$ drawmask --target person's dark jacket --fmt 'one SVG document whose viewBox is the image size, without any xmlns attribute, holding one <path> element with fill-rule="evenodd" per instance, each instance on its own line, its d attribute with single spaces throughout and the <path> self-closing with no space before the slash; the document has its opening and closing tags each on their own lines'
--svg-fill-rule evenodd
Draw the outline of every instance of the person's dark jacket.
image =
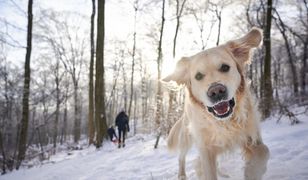
<svg viewBox="0 0 308 180">
<path fill-rule="evenodd" d="M 111 139 L 112 141 L 113 137 L 115 137 L 117 138 L 115 131 L 113 127 L 109 127 L 111 128 L 108 128 L 107 132 Z"/>
<path fill-rule="evenodd" d="M 126 130 L 129 131 L 129 128 L 128 117 L 125 113 L 125 111 L 124 113 L 123 111 L 119 113 L 116 118 L 116 126 L 118 126 L 118 129 L 122 131 Z"/>
</svg>

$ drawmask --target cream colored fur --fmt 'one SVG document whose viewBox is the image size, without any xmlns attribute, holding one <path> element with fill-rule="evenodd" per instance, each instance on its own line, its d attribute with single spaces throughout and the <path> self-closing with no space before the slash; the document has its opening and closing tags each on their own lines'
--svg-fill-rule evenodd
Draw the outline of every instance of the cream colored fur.
<svg viewBox="0 0 308 180">
<path fill-rule="evenodd" d="M 179 179 L 186 179 L 185 166 L 185 157 L 193 142 L 199 150 L 199 157 L 196 164 L 196 173 L 200 180 L 217 180 L 217 164 L 216 160 L 218 155 L 236 147 L 242 147 L 244 156 L 246 161 L 245 165 L 244 176 L 246 180 L 261 180 L 266 170 L 266 166 L 269 155 L 269 150 L 263 143 L 260 134 L 259 125 L 260 117 L 257 108 L 257 103 L 252 95 L 244 77 L 245 65 L 250 62 L 251 49 L 259 46 L 262 39 L 262 33 L 258 28 L 253 28 L 250 32 L 241 38 L 226 43 L 220 46 L 206 50 L 190 57 L 182 58 L 178 63 L 174 73 L 166 77 L 163 81 L 176 81 L 177 83 L 186 85 L 186 96 L 183 115 L 181 119 L 177 121 L 170 131 L 168 138 L 168 146 L 171 151 L 179 150 Z M 206 95 L 206 93 L 211 84 L 216 82 L 220 83 L 227 87 L 228 91 L 228 99 L 234 97 L 236 104 L 233 110 L 233 114 L 224 119 L 218 119 L 208 112 L 206 106 L 211 106 L 213 105 Z M 223 73 L 219 71 L 220 64 L 228 64 L 230 68 L 229 72 Z M 203 79 L 197 81 L 194 77 L 197 71 L 205 75 Z"/>
</svg>

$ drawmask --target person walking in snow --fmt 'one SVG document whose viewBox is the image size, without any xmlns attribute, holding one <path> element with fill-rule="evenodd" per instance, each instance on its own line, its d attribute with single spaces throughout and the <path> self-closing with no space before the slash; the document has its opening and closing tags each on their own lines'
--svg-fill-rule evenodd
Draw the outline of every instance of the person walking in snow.
<svg viewBox="0 0 308 180">
<path fill-rule="evenodd" d="M 110 138 L 110 141 L 115 142 L 117 141 L 117 136 L 113 125 L 112 125 L 108 128 L 107 132 Z"/>
<path fill-rule="evenodd" d="M 116 125 L 118 128 L 119 143 L 118 148 L 123 147 L 125 147 L 125 137 L 127 131 L 128 133 L 130 129 L 129 126 L 129 122 L 128 124 L 129 119 L 124 110 L 123 110 L 117 115 L 116 120 Z"/>
</svg>

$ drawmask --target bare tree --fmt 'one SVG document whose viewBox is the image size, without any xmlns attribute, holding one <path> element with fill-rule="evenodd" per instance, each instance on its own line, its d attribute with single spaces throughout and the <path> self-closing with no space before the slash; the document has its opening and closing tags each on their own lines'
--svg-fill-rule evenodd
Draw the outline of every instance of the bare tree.
<svg viewBox="0 0 308 180">
<path fill-rule="evenodd" d="M 126 71 L 124 66 L 124 56 L 122 60 L 123 60 L 122 64 L 121 62 L 122 67 L 121 65 L 122 70 L 123 84 L 123 97 L 124 95 L 123 102 L 124 100 L 123 104 L 124 110 L 127 111 L 127 103 L 128 99 L 127 101 L 128 97 L 127 86 L 127 76 Z"/>
<path fill-rule="evenodd" d="M 176 53 L 176 47 L 178 34 L 180 26 L 180 20 L 182 16 L 183 11 L 185 6 L 186 0 L 182 0 L 180 3 L 180 0 L 176 0 L 176 25 L 175 32 L 173 40 L 173 58 L 175 57 Z"/>
<path fill-rule="evenodd" d="M 305 95 L 306 93 L 306 84 L 308 69 L 307 63 L 308 55 L 308 4 L 307 0 L 302 0 L 304 6 L 301 6 L 301 4 L 298 6 L 301 11 L 301 7 L 305 7 L 302 9 L 304 9 L 302 13 L 300 15 L 300 21 L 303 25 L 305 28 L 305 34 L 300 37 L 302 38 L 300 38 L 303 43 L 303 49 L 302 62 L 301 77 L 301 85 L 302 93 L 300 94 Z M 302 14 L 306 13 L 305 14 L 305 15 Z M 305 20 L 306 18 L 306 22 Z"/>
<path fill-rule="evenodd" d="M 214 12 L 218 21 L 218 28 L 217 37 L 216 46 L 218 46 L 219 45 L 221 29 L 222 17 L 222 12 L 224 8 L 232 2 L 233 1 L 227 0 L 220 1 L 214 2 L 212 2 L 209 0 L 210 8 L 211 11 Z"/>
<path fill-rule="evenodd" d="M 206 1 L 202 1 L 200 2 L 193 2 L 193 4 L 189 5 L 192 7 L 188 7 L 188 10 L 190 14 L 192 14 L 196 22 L 200 35 L 201 46 L 201 50 L 205 50 L 208 41 L 212 33 L 212 30 L 215 24 L 215 21 L 213 16 L 212 16 L 210 21 L 210 25 L 209 29 L 208 26 L 205 26 L 207 22 L 209 16 L 210 16 L 208 12 L 209 6 L 208 2 Z M 206 32 L 207 29 L 208 31 L 207 35 L 205 38 L 204 36 Z"/>
<path fill-rule="evenodd" d="M 265 50 L 264 71 L 263 80 L 264 87 L 263 85 L 264 90 L 263 105 L 263 115 L 265 118 L 270 116 L 272 107 L 273 99 L 272 91 L 271 72 L 271 31 L 272 11 L 272 0 L 267 0 L 267 2 L 266 23 L 264 31 L 264 41 Z"/>
<path fill-rule="evenodd" d="M 133 41 L 132 58 L 131 76 L 131 80 L 130 93 L 130 98 L 128 112 L 128 116 L 131 117 L 131 110 L 133 98 L 134 90 L 134 71 L 135 63 L 136 47 L 136 34 L 137 36 L 136 29 L 137 18 L 138 8 L 138 0 L 135 0 L 134 3 L 134 26 Z"/>
<path fill-rule="evenodd" d="M 6 157 L 4 147 L 3 138 L 2 131 L 0 131 L 0 147 L 2 158 L 2 173 L 0 174 L 5 174 L 6 172 Z"/>
<path fill-rule="evenodd" d="M 105 91 L 104 70 L 104 50 L 105 28 L 105 0 L 98 0 L 97 26 L 97 34 L 96 55 L 96 69 L 95 90 L 95 118 L 97 131 L 96 136 L 96 147 L 98 148 L 102 146 L 103 139 L 106 135 L 107 127 L 106 119 L 105 106 Z"/>
<path fill-rule="evenodd" d="M 302 47 L 300 49 L 302 50 L 301 57 L 302 64 L 300 72 L 300 79 L 301 95 L 305 95 L 306 93 L 306 77 L 308 66 L 307 68 L 308 48 L 308 20 L 307 22 L 308 16 L 308 4 L 307 0 L 297 0 L 297 2 L 296 6 L 299 12 L 298 21 L 298 23 L 304 28 L 293 28 L 285 24 L 284 25 L 286 29 L 302 43 Z"/>
<path fill-rule="evenodd" d="M 27 44 L 25 62 L 24 80 L 23 101 L 23 111 L 22 115 L 21 124 L 20 139 L 18 145 L 18 155 L 16 169 L 19 169 L 20 166 L 22 161 L 24 160 L 26 152 L 27 138 L 28 131 L 29 115 L 29 104 L 30 84 L 30 77 L 31 79 L 30 70 L 31 51 L 32 49 L 32 31 L 33 17 L 32 12 L 33 0 L 29 0 L 28 3 L 28 18 L 27 39 Z"/>
<path fill-rule="evenodd" d="M 84 51 L 85 45 L 85 43 L 83 39 L 80 43 L 81 46 L 79 50 L 79 48 L 75 48 L 73 44 L 77 44 L 72 42 L 72 40 L 69 30 L 68 32 L 68 27 L 66 26 L 67 31 L 67 35 L 70 45 L 71 57 L 67 60 L 69 61 L 62 61 L 66 70 L 67 70 L 71 77 L 73 83 L 74 97 L 73 95 L 74 101 L 74 142 L 76 143 L 80 140 L 81 130 L 81 110 L 80 106 L 81 104 L 79 92 L 79 84 L 81 69 Z"/>
<path fill-rule="evenodd" d="M 295 64 L 291 47 L 289 40 L 286 33 L 287 33 L 287 28 L 285 24 L 282 20 L 277 10 L 275 8 L 274 11 L 277 17 L 273 16 L 273 18 L 275 21 L 277 27 L 282 35 L 285 42 L 285 47 L 287 51 L 288 56 L 288 60 L 290 67 L 292 75 L 293 85 L 293 91 L 296 96 L 298 93 L 298 88 L 299 84 L 298 83 L 297 72 Z"/>
<path fill-rule="evenodd" d="M 117 56 L 119 55 L 120 61 L 120 63 L 117 57 L 115 59 L 113 67 L 113 81 L 111 91 L 108 99 L 107 100 L 106 106 L 108 109 L 108 118 L 109 122 L 107 122 L 107 124 L 108 126 L 113 124 L 112 120 L 116 118 L 113 117 L 115 117 L 118 104 L 118 87 L 117 89 L 120 72 L 120 70 L 123 69 L 124 59 L 124 54 L 122 48 Z"/>
<path fill-rule="evenodd" d="M 140 87 L 141 91 L 141 116 L 142 122 L 145 126 L 146 122 L 146 115 L 148 111 L 148 98 L 149 98 L 147 94 L 148 84 L 148 82 L 147 84 L 149 78 L 147 73 L 147 69 L 145 65 L 141 61 L 139 64 L 140 66 L 139 71 L 140 69 L 141 83 L 140 81 L 141 89 Z"/>
<path fill-rule="evenodd" d="M 69 89 L 70 85 L 67 81 L 65 84 L 65 91 L 63 99 L 64 103 L 64 107 L 63 120 L 63 125 L 61 131 L 61 136 L 60 143 L 66 142 L 67 138 L 67 134 L 68 120 L 68 105 L 69 93 Z"/>
<path fill-rule="evenodd" d="M 157 60 L 157 74 L 158 72 L 157 81 L 157 85 L 156 104 L 156 115 L 155 119 L 156 125 L 157 128 L 161 126 L 161 122 L 162 106 L 162 98 L 161 81 L 160 83 L 161 75 L 162 57 L 162 46 L 164 29 L 165 21 L 165 0 L 162 0 L 162 6 L 161 23 L 160 34 L 159 39 L 157 53 L 158 53 Z M 157 148 L 160 136 L 161 136 L 161 130 L 160 128 L 154 148 Z"/>
<path fill-rule="evenodd" d="M 60 95 L 61 94 L 60 89 L 61 76 L 59 70 L 60 63 L 58 58 L 54 69 L 54 73 L 53 73 L 55 77 L 56 91 L 56 106 L 55 121 L 53 131 L 54 129 L 53 142 L 53 147 L 56 148 L 58 133 L 58 128 L 60 112 L 60 106 L 61 102 Z"/>
<path fill-rule="evenodd" d="M 51 47 L 55 55 L 56 59 L 60 60 L 65 70 L 70 77 L 72 82 L 73 86 L 74 114 L 74 124 L 73 128 L 74 142 L 76 143 L 79 141 L 81 133 L 81 99 L 82 97 L 80 93 L 80 80 L 82 73 L 83 67 L 85 63 L 85 49 L 87 45 L 84 34 L 81 29 L 79 24 L 71 24 L 70 18 L 72 18 L 73 13 L 59 13 L 55 11 L 49 10 L 43 10 L 41 13 L 44 18 L 38 21 L 37 28 L 38 32 L 37 32 L 35 37 L 46 43 Z M 79 14 L 73 14 L 77 17 L 82 21 L 83 17 Z"/>
<path fill-rule="evenodd" d="M 253 63 L 249 66 L 248 76 L 252 81 L 251 85 L 255 92 L 256 96 L 261 98 L 261 105 L 259 106 L 264 107 L 262 106 L 263 100 L 262 102 L 264 91 L 264 85 L 263 81 L 264 69 L 264 62 L 265 48 L 263 45 L 262 49 L 258 49 L 254 55 L 255 60 L 251 62 Z M 266 12 L 265 5 L 266 7 L 265 0 L 255 1 L 253 1 L 249 0 L 245 6 L 245 13 L 247 24 L 247 29 L 251 29 L 249 28 L 256 26 L 265 29 L 266 19 Z M 238 24 L 242 24 L 240 21 Z"/>
<path fill-rule="evenodd" d="M 94 60 L 94 37 L 94 21 L 96 8 L 95 5 L 95 0 L 92 0 L 92 7 L 91 22 L 90 36 L 91 52 L 90 57 L 89 76 L 89 101 L 88 127 L 89 143 L 90 145 L 94 143 L 95 128 L 94 127 L 94 86 L 93 82 L 94 74 L 93 76 Z"/>
<path fill-rule="evenodd" d="M 176 23 L 175 32 L 173 40 L 173 57 L 174 59 L 176 55 L 176 51 L 177 39 L 180 26 L 180 20 L 182 16 L 186 1 L 187 0 L 182 0 L 180 3 L 180 0 L 176 0 Z M 176 103 L 176 92 L 172 90 L 170 90 L 169 93 L 169 103 L 168 110 L 167 121 L 173 123 L 175 118 L 175 107 L 174 107 Z"/>
</svg>

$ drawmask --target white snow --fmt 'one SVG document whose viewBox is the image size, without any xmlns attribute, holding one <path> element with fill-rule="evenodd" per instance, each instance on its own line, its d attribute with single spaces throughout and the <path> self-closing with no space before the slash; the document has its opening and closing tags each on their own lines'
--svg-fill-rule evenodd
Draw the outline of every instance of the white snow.
<svg viewBox="0 0 308 180">
<path fill-rule="evenodd" d="M 107 141 L 99 151 L 92 147 L 81 150 L 72 151 L 70 156 L 65 152 L 59 153 L 50 158 L 48 162 L 38 166 L 28 169 L 24 168 L 7 174 L 0 177 L 1 180 L 73 180 L 112 180 L 123 179 L 134 180 L 143 179 L 141 180 L 153 179 L 157 180 L 164 179 L 177 179 L 177 170 L 178 168 L 177 155 L 169 153 L 166 148 L 166 142 L 162 138 L 158 149 L 153 149 L 155 141 L 155 136 L 139 134 L 128 139 L 125 148 L 118 149 L 115 144 Z M 276 124 L 277 117 L 273 117 L 261 124 L 263 139 L 270 149 L 271 155 L 268 165 L 268 169 L 264 179 L 267 180 L 308 180 L 308 113 L 297 116 L 302 123 L 291 126 L 286 116 L 282 118 L 279 124 Z M 231 177 L 225 178 L 219 177 L 219 179 L 239 180 L 243 179 L 243 167 L 244 163 L 240 154 L 240 149 L 222 156 L 219 160 L 220 168 Z M 197 153 L 194 147 L 190 152 L 187 157 L 186 171 L 189 179 L 196 179 L 193 166 Z"/>
</svg>

